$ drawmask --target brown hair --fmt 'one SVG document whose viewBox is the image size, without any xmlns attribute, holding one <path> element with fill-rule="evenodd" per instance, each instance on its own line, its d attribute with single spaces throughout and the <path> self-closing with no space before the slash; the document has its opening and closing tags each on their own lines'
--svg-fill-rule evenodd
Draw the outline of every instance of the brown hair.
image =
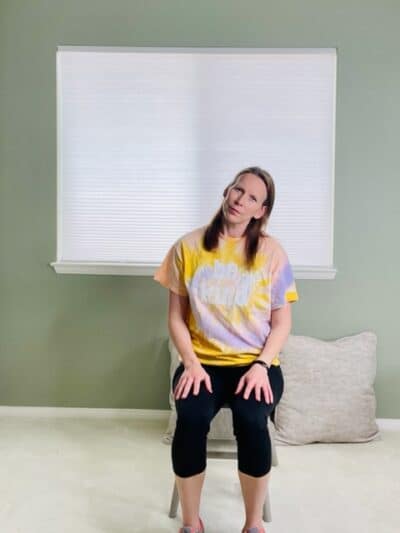
<svg viewBox="0 0 400 533">
<path fill-rule="evenodd" d="M 267 225 L 275 200 L 275 186 L 272 176 L 266 171 L 257 166 L 246 168 L 240 171 L 229 185 L 224 189 L 223 196 L 225 198 L 229 190 L 243 174 L 251 173 L 262 179 L 266 186 L 267 192 L 267 198 L 263 203 L 266 207 L 264 215 L 258 219 L 252 218 L 249 222 L 244 233 L 245 237 L 245 247 L 246 265 L 249 269 L 253 264 L 258 248 L 260 236 L 264 236 L 262 229 Z M 224 217 L 222 204 L 216 213 L 206 229 L 203 238 L 203 246 L 207 251 L 211 251 L 218 247 L 219 240 L 219 236 L 223 229 Z"/>
</svg>

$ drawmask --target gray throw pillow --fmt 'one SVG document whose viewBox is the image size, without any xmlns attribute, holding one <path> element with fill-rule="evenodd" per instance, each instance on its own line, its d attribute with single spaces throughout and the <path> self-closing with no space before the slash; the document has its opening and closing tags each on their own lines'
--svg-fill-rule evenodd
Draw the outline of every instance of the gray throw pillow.
<svg viewBox="0 0 400 533">
<path fill-rule="evenodd" d="M 376 406 L 374 383 L 376 372 L 376 350 L 377 338 L 374 332 L 366 331 L 361 333 L 331 341 L 325 341 L 310 337 L 290 335 L 280 355 L 281 366 L 285 385 L 283 394 L 275 413 L 275 440 L 277 444 L 296 445 L 317 442 L 329 443 L 338 442 L 364 442 L 372 440 L 380 434 L 375 418 Z"/>
</svg>

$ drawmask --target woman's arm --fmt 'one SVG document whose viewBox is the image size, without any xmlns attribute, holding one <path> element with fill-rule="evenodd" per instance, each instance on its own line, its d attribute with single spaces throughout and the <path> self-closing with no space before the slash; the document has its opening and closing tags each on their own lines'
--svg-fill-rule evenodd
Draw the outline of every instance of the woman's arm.
<svg viewBox="0 0 400 533">
<path fill-rule="evenodd" d="M 189 300 L 187 296 L 183 296 L 176 294 L 170 290 L 169 293 L 169 301 L 168 324 L 170 335 L 182 359 L 185 369 L 179 379 L 174 391 L 174 395 L 176 399 L 185 399 L 193 386 L 193 394 L 198 396 L 201 384 L 203 381 L 207 390 L 212 394 L 212 386 L 210 377 L 201 364 L 194 351 L 192 345 L 190 333 L 186 323 L 186 319 L 189 307 Z"/>
<path fill-rule="evenodd" d="M 185 369 L 195 363 L 200 363 L 194 351 L 192 346 L 190 333 L 186 323 L 186 319 L 189 307 L 189 300 L 188 296 L 179 295 L 170 290 L 169 295 L 168 326 L 170 335 L 178 351 L 182 358 Z"/>
<path fill-rule="evenodd" d="M 292 326 L 291 307 L 291 303 L 287 303 L 280 308 L 271 311 L 271 330 L 267 338 L 267 340 L 262 351 L 257 359 L 264 361 L 269 366 L 274 358 L 278 356 L 284 345 L 289 335 Z"/>
<path fill-rule="evenodd" d="M 287 339 L 291 328 L 291 303 L 286 303 L 282 307 L 272 311 L 271 318 L 271 329 L 264 347 L 257 360 L 262 360 L 269 366 L 274 358 L 278 355 Z M 261 401 L 263 394 L 267 403 L 273 403 L 273 393 L 270 384 L 269 379 L 261 365 L 253 365 L 247 373 L 243 375 L 239 381 L 235 394 L 239 394 L 244 387 L 243 398 L 248 399 L 252 390 L 255 390 L 256 400 Z"/>
</svg>

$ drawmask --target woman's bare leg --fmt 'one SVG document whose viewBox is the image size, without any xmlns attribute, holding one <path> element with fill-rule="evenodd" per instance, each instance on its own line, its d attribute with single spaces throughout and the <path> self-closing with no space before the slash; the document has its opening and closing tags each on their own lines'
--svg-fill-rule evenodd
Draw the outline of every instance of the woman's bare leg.
<svg viewBox="0 0 400 533">
<path fill-rule="evenodd" d="M 263 527 L 262 516 L 264 500 L 265 501 L 267 485 L 270 473 L 260 477 L 256 477 L 250 476 L 239 471 L 239 477 L 245 508 L 246 520 L 244 528 L 258 527 L 259 528 Z"/>
<path fill-rule="evenodd" d="M 199 513 L 201 494 L 205 476 L 205 470 L 201 473 L 193 476 L 183 478 L 176 475 L 176 481 L 182 513 L 183 524 L 186 526 L 190 526 L 196 528 L 200 527 L 199 517 Z"/>
</svg>

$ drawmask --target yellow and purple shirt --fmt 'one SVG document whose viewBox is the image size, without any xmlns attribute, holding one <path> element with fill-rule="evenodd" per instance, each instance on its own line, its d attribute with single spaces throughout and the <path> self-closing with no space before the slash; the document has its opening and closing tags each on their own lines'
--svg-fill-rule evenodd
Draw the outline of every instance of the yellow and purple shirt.
<svg viewBox="0 0 400 533">
<path fill-rule="evenodd" d="M 206 226 L 191 231 L 177 240 L 170 249 L 154 276 L 155 280 L 175 293 L 189 297 L 189 309 L 187 324 L 191 337 L 193 349 L 201 363 L 210 365 L 231 366 L 239 366 L 251 363 L 261 353 L 271 329 L 271 311 L 283 306 L 286 302 L 294 302 L 298 300 L 298 294 L 288 257 L 279 241 L 269 235 L 262 236 L 253 266 L 248 270 L 245 265 L 244 237 L 227 237 L 220 234 L 218 249 L 211 251 L 205 250 L 202 245 L 202 239 Z M 280 364 L 278 355 L 271 361 L 275 366 Z"/>
</svg>

